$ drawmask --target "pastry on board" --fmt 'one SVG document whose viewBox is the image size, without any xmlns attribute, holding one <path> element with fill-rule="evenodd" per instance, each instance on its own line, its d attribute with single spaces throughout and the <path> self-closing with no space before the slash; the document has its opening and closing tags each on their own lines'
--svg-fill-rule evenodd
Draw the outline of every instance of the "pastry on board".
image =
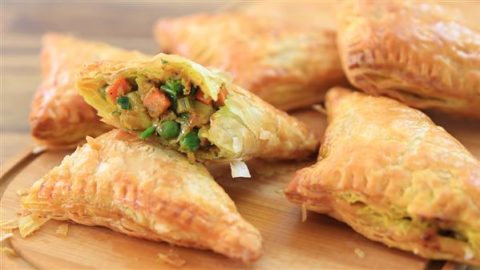
<svg viewBox="0 0 480 270">
<path fill-rule="evenodd" d="M 323 101 L 326 90 L 333 86 L 346 83 L 336 46 L 336 36 L 334 30 L 323 28 L 311 27 L 306 17 L 303 23 L 294 24 L 290 20 L 273 15 L 262 15 L 262 11 L 256 11 L 252 8 L 247 12 L 228 12 L 216 14 L 203 14 L 159 20 L 155 26 L 154 31 L 155 36 L 163 52 L 181 55 L 207 67 L 212 67 L 227 72 L 232 78 L 233 82 L 255 94 L 276 107 L 285 110 L 289 110 L 308 106 Z"/>
<path fill-rule="evenodd" d="M 318 141 L 314 134 L 300 121 L 279 110 L 247 91 L 225 79 L 219 74 L 209 70 L 200 65 L 182 57 L 174 55 L 159 54 L 151 59 L 136 61 L 102 61 L 90 64 L 81 72 L 77 84 L 77 89 L 87 102 L 96 109 L 104 122 L 118 128 L 138 133 L 141 138 L 153 137 L 164 145 L 194 157 L 199 160 L 242 161 L 252 158 L 275 159 L 294 159 L 305 158 L 318 151 Z"/>
<path fill-rule="evenodd" d="M 313 211 L 327 214 L 346 223 L 356 231 L 368 238 L 396 248 L 413 252 L 425 258 L 451 260 L 480 266 L 480 162 L 459 142 L 442 128 L 436 125 L 423 113 L 388 97 L 376 97 L 338 87 L 327 92 L 326 103 L 329 122 L 316 164 L 298 171 L 285 191 L 287 198 Z"/>
<path fill-rule="evenodd" d="M 480 36 L 480 31 L 471 27 L 453 10 L 445 8 L 430 1 L 393 0 L 389 1 L 377 0 L 360 0 L 356 1 L 345 1 L 338 12 L 338 46 L 344 70 L 350 82 L 356 87 L 370 94 L 387 96 L 397 99 L 410 106 L 422 109 L 434 109 L 454 114 L 480 118 Z"/>
<path fill-rule="evenodd" d="M 57 33 L 48 33 L 43 36 L 42 41 L 43 47 L 41 55 L 41 66 L 43 80 L 38 88 L 33 100 L 30 115 L 31 134 L 38 143 L 49 148 L 73 148 L 79 143 L 84 141 L 86 135 L 95 136 L 99 135 L 111 129 L 100 121 L 95 110 L 84 102 L 83 98 L 77 94 L 74 84 L 76 74 L 83 66 L 88 61 L 104 59 L 140 59 L 145 56 L 137 52 L 124 50 L 101 43 L 81 40 L 69 35 Z"/>
<path fill-rule="evenodd" d="M 248 262 L 255 260 L 261 255 L 262 238 L 258 230 L 240 216 L 233 202 L 202 165 L 189 162 L 185 156 L 175 151 L 167 149 L 151 141 L 145 141 L 132 134 L 118 130 L 113 130 L 96 138 L 87 137 L 87 143 L 80 147 L 72 154 L 65 157 L 62 163 L 33 184 L 27 195 L 22 197 L 23 211 L 34 217 L 61 220 L 69 220 L 81 224 L 93 226 L 103 226 L 127 235 L 157 241 L 163 241 L 176 245 L 201 249 L 209 249 L 226 256 Z"/>
</svg>

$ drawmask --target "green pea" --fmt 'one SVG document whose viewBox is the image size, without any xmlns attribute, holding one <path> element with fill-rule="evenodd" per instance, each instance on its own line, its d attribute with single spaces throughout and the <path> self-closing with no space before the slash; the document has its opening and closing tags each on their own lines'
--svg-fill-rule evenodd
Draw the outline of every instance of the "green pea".
<svg viewBox="0 0 480 270">
<path fill-rule="evenodd" d="M 127 110 L 131 110 L 132 107 L 131 106 L 129 98 L 126 96 L 119 96 L 116 101 L 120 106 L 122 109 Z"/>
<path fill-rule="evenodd" d="M 192 131 L 188 133 L 180 140 L 180 144 L 181 150 L 187 151 L 191 151 L 191 152 L 195 151 L 199 148 L 200 144 L 200 140 L 198 136 L 197 131 Z"/>
<path fill-rule="evenodd" d="M 167 139 L 172 139 L 178 137 L 178 136 L 180 132 L 180 124 L 174 121 L 170 120 L 165 120 L 167 121 L 162 122 L 157 129 L 157 132 L 162 138 Z"/>
</svg>

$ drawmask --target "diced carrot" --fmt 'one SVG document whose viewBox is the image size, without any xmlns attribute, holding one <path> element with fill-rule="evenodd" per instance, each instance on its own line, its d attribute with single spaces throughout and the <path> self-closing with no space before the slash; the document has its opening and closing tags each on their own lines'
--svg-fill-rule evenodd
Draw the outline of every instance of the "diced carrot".
<svg viewBox="0 0 480 270">
<path fill-rule="evenodd" d="M 107 91 L 106 91 L 109 97 L 115 102 L 118 96 L 122 96 L 126 94 L 131 90 L 131 86 L 126 79 L 122 77 L 118 77 L 114 82 L 113 84 L 108 87 Z"/>
<path fill-rule="evenodd" d="M 210 105 L 212 102 L 212 100 L 210 96 L 206 96 L 202 91 L 198 90 L 195 95 L 195 98 L 199 101 L 207 105 Z"/>
<path fill-rule="evenodd" d="M 164 113 L 171 105 L 171 102 L 165 94 L 156 88 L 154 87 L 149 90 L 149 91 L 146 95 L 143 100 L 143 103 L 149 112 L 149 114 L 153 117 L 158 117 Z"/>
<path fill-rule="evenodd" d="M 227 96 L 227 92 L 225 88 L 221 88 L 221 89 L 218 95 L 217 103 L 221 106 L 225 105 L 225 100 Z"/>
</svg>

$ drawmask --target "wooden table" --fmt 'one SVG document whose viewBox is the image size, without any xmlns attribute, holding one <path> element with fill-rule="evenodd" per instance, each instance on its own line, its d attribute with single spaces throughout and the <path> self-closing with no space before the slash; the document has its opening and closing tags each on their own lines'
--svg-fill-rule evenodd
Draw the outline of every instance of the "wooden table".
<svg viewBox="0 0 480 270">
<path fill-rule="evenodd" d="M 28 116 L 31 99 L 41 79 L 39 65 L 40 38 L 43 33 L 50 31 L 71 33 L 81 38 L 103 41 L 121 47 L 129 49 L 136 49 L 153 55 L 158 49 L 152 37 L 152 26 L 155 20 L 161 17 L 170 17 L 197 12 L 209 11 L 229 8 L 238 1 L 205 0 L 201 1 L 138 1 L 133 4 L 126 1 L 112 0 L 103 1 L 99 4 L 95 1 L 55 1 L 51 0 L 41 1 L 1 1 L 0 16 L 2 20 L 0 27 L 1 54 L 0 73 L 1 78 L 0 105 L 0 163 L 4 165 L 31 144 L 29 133 Z M 467 20 L 473 25 L 478 25 L 480 10 L 480 1 L 471 0 L 455 1 L 444 0 L 447 5 L 461 8 Z M 27 267 L 20 262 L 9 266 L 19 268 Z M 5 184 L 0 183 L 0 195 L 4 191 Z"/>
</svg>

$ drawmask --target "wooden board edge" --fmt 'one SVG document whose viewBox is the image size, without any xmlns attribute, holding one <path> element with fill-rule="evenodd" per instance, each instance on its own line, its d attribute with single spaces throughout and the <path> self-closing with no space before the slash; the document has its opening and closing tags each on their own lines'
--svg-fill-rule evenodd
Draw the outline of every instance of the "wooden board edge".
<svg viewBox="0 0 480 270">
<path fill-rule="evenodd" d="M 32 146 L 28 146 L 18 153 L 11 158 L 8 159 L 0 168 L 0 182 L 3 182 L 11 172 L 19 166 L 22 162 L 26 160 L 30 157 L 37 154 L 34 154 L 34 149 Z"/>
</svg>

